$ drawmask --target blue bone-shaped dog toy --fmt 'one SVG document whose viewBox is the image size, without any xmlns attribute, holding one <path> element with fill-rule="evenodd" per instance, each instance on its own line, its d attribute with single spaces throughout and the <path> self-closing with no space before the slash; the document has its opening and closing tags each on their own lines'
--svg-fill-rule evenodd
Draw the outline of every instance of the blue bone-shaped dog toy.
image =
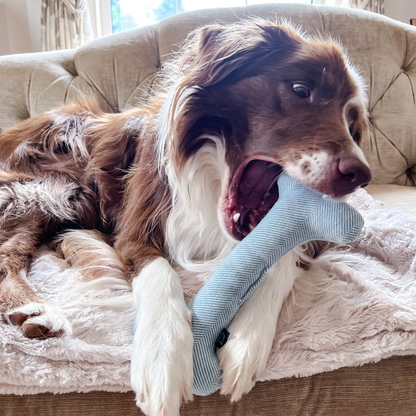
<svg viewBox="0 0 416 416">
<path fill-rule="evenodd" d="M 323 195 L 302 185 L 283 172 L 278 179 L 279 199 L 265 217 L 252 232 L 239 243 L 221 264 L 201 290 L 188 305 L 192 312 L 192 329 L 194 337 L 193 354 L 193 365 L 194 373 L 193 392 L 197 395 L 209 395 L 219 389 L 222 381 L 216 350 L 216 344 L 222 346 L 225 341 L 220 339 L 227 334 L 224 330 L 230 323 L 239 308 L 257 286 L 268 269 L 289 251 L 299 245 L 312 240 L 319 240 L 340 243 L 352 242 L 358 237 L 365 222 L 358 212 L 348 204 L 323 197 Z"/>
</svg>

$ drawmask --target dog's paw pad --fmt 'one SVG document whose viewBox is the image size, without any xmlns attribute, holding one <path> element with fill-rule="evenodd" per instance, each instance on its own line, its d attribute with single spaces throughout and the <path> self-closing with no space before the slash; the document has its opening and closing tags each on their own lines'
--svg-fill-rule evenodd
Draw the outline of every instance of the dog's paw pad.
<svg viewBox="0 0 416 416">
<path fill-rule="evenodd" d="M 12 325 L 19 327 L 22 332 L 27 338 L 34 339 L 41 339 L 53 337 L 62 337 L 64 334 L 71 335 L 71 327 L 68 321 L 63 315 L 61 311 L 50 304 L 42 303 L 35 303 L 33 302 L 17 308 L 5 314 L 6 321 Z"/>
<path fill-rule="evenodd" d="M 55 337 L 59 338 L 65 334 L 64 328 L 54 332 L 52 332 L 50 328 L 41 325 L 29 323 L 25 322 L 21 328 L 26 337 L 33 339 L 38 339 L 36 338 L 42 339 L 44 338 Z"/>
<path fill-rule="evenodd" d="M 8 319 L 11 324 L 15 326 L 21 327 L 28 317 L 29 315 L 20 312 L 16 312 L 12 314 L 10 314 L 8 315 Z"/>
</svg>

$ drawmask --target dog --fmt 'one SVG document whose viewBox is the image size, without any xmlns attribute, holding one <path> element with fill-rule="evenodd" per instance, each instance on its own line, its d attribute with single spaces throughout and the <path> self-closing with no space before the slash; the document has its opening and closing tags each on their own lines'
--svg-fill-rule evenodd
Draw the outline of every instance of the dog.
<svg viewBox="0 0 416 416">
<path fill-rule="evenodd" d="M 154 89 L 145 105 L 119 114 L 104 114 L 93 102 L 82 101 L 30 118 L 0 135 L 0 203 L 1 211 L 0 286 L 0 311 L 7 322 L 29 338 L 43 338 L 70 335 L 71 327 L 60 311 L 42 299 L 32 290 L 26 277 L 37 248 L 65 232 L 60 249 L 75 264 L 87 265 L 89 261 L 87 247 L 108 243 L 107 257 L 95 261 L 102 264 L 119 263 L 125 276 L 131 283 L 137 311 L 131 370 L 131 382 L 141 409 L 148 415 L 178 415 L 181 402 L 192 399 L 192 346 L 191 317 L 184 300 L 179 274 L 194 273 L 209 275 L 227 255 L 263 218 L 279 197 L 276 179 L 282 170 L 305 185 L 332 198 L 342 198 L 371 181 L 371 172 L 359 144 L 370 133 L 363 80 L 349 62 L 341 46 L 330 39 L 309 37 L 286 22 L 252 19 L 230 24 L 214 24 L 199 28 L 188 37 L 179 54 L 162 69 L 156 80 Z M 311 244 L 291 250 L 267 274 L 252 296 L 243 305 L 229 327 L 230 339 L 218 352 L 223 376 L 222 393 L 236 400 L 251 389 L 257 376 L 264 370 L 271 347 L 280 310 L 296 279 L 319 253 L 319 244 Z"/>
</svg>

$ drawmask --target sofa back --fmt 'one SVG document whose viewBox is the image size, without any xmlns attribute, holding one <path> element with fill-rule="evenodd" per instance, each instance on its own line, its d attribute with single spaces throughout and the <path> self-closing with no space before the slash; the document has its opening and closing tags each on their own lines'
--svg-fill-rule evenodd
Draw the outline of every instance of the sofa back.
<svg viewBox="0 0 416 416">
<path fill-rule="evenodd" d="M 163 62 L 169 59 L 170 52 L 179 50 L 179 45 L 189 32 L 199 26 L 215 21 L 232 22 L 245 17 L 254 16 L 268 17 L 275 16 L 288 19 L 309 33 L 329 33 L 334 39 L 339 39 L 346 48 L 352 61 L 367 82 L 368 88 L 371 137 L 361 145 L 373 171 L 373 183 L 380 184 L 392 183 L 411 186 L 416 184 L 416 28 L 374 13 L 342 8 L 296 4 L 269 4 L 235 8 L 213 9 L 186 13 L 171 17 L 158 24 L 112 35 L 95 40 L 76 50 L 71 50 L 0 57 L 0 130 L 5 129 L 32 116 L 46 111 L 75 99 L 80 93 L 96 100 L 103 111 L 118 112 L 142 103 L 151 90 L 154 77 Z"/>
</svg>

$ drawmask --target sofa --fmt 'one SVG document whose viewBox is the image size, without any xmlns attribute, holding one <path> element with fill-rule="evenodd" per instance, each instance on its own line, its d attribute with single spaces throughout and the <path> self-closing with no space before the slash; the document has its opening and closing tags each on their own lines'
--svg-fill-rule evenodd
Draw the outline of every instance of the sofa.
<svg viewBox="0 0 416 416">
<path fill-rule="evenodd" d="M 358 67 L 368 86 L 371 137 L 361 145 L 373 171 L 373 181 L 367 191 L 388 206 L 398 207 L 416 216 L 416 28 L 370 12 L 342 8 L 296 4 L 268 4 L 236 8 L 213 9 L 186 13 L 166 19 L 158 24 L 112 35 L 95 40 L 76 50 L 70 50 L 0 57 L 0 127 L 2 131 L 26 119 L 76 99 L 80 93 L 96 100 L 103 111 L 114 113 L 142 104 L 151 89 L 154 77 L 161 66 L 191 30 L 206 23 L 218 21 L 231 22 L 249 16 L 278 17 L 289 19 L 310 34 L 326 33 L 341 41 L 348 51 L 351 61 Z M 344 368 L 303 378 L 282 379 L 257 383 L 253 390 L 236 403 L 232 403 L 218 392 L 208 397 L 195 397 L 193 401 L 182 406 L 181 415 L 227 416 L 334 415 L 416 415 L 416 356 L 393 357 L 358 367 Z M 78 392 L 56 395 L 46 393 L 30 396 L 0 395 L 0 415 L 8 416 L 24 414 L 29 416 L 76 415 L 142 415 L 135 405 L 133 392 L 123 393 L 96 391 L 87 393 Z"/>
</svg>

